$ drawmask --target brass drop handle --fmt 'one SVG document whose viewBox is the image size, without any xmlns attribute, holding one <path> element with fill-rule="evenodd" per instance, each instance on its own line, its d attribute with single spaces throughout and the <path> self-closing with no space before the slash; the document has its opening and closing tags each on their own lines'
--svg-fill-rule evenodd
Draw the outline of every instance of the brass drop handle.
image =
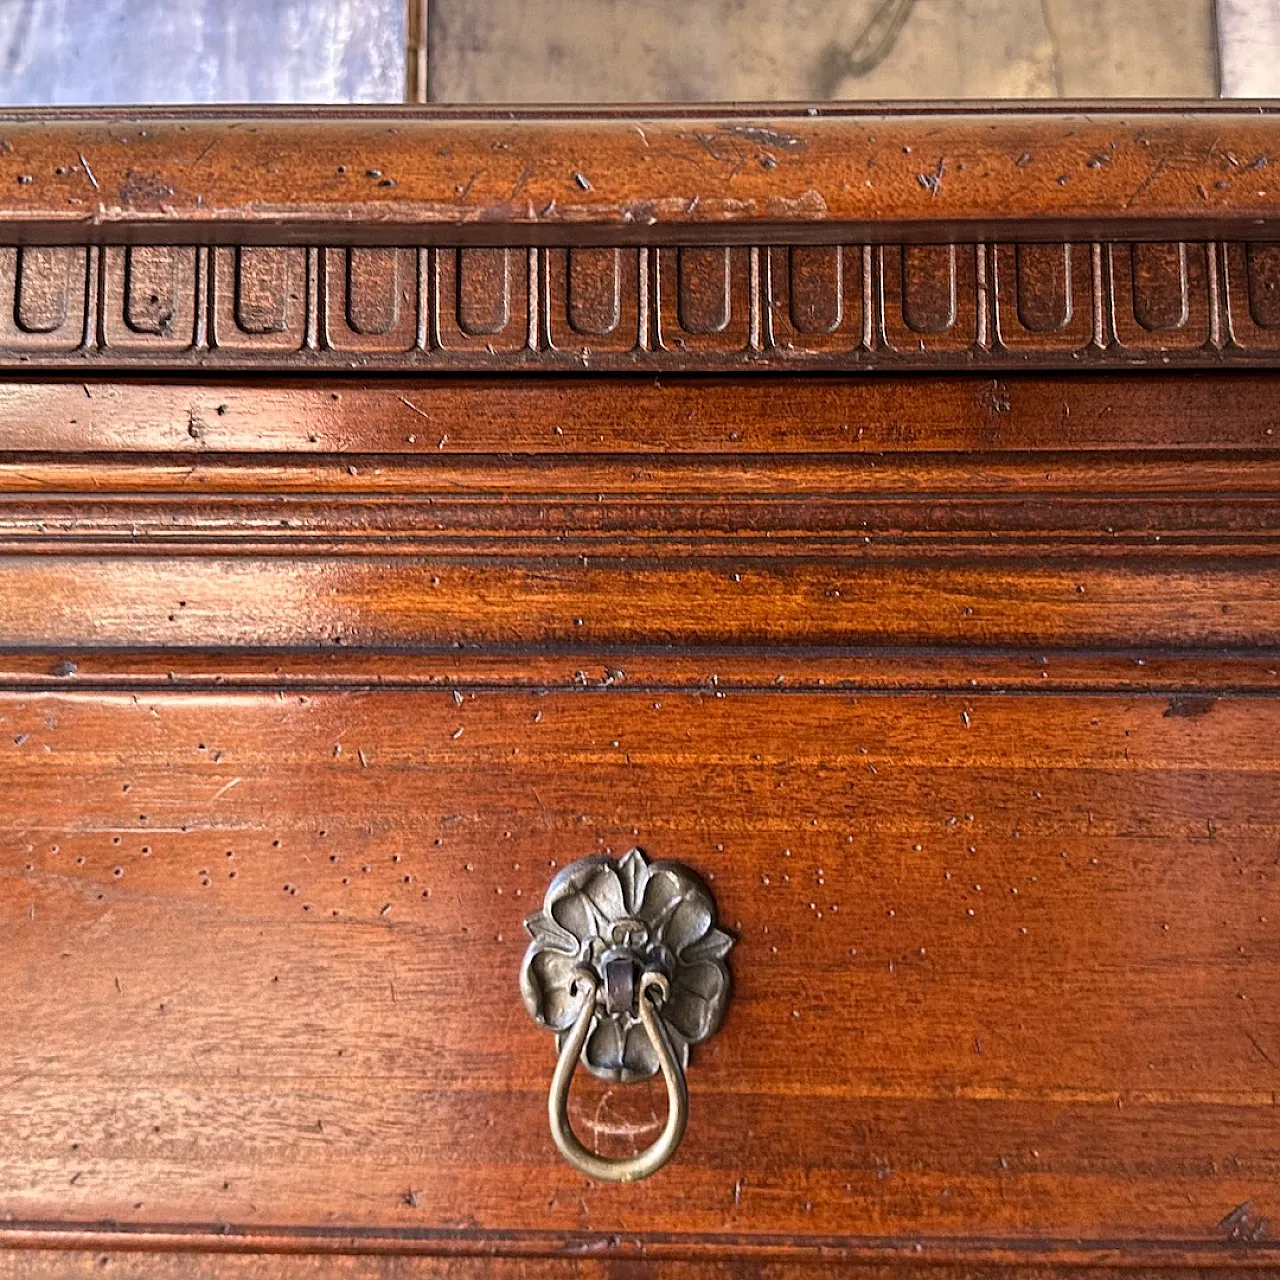
<svg viewBox="0 0 1280 1280">
<path fill-rule="evenodd" d="M 690 1046 L 708 1038 L 718 1028 L 728 1000 L 729 974 L 724 959 L 735 939 L 715 924 L 715 904 L 704 882 L 689 868 L 677 862 L 652 862 L 637 848 L 617 860 L 603 855 L 581 859 L 563 868 L 549 885 L 542 909 L 524 921 L 532 939 L 521 968 L 521 990 L 527 1008 L 539 1025 L 558 1034 L 558 1054 L 547 1107 L 553 1141 L 564 1158 L 578 1170 L 599 1181 L 628 1182 L 651 1176 L 674 1156 L 688 1120 L 687 1070 Z M 624 1085 L 663 1074 L 668 1105 L 665 1127 L 651 1146 L 629 1158 L 606 1158 L 586 1148 L 574 1133 L 568 1112 L 570 1087 L 579 1062 L 597 1077 Z"/>
<path fill-rule="evenodd" d="M 595 1017 L 595 1005 L 602 989 L 593 972 L 583 969 L 579 971 L 578 986 L 584 993 L 582 1008 L 562 1046 L 553 1076 L 549 1098 L 549 1121 L 554 1142 L 567 1161 L 588 1176 L 600 1181 L 631 1182 L 650 1176 L 668 1162 L 679 1145 L 688 1119 L 688 1097 L 685 1077 L 659 1010 L 670 991 L 669 983 L 662 973 L 648 972 L 641 979 L 637 1004 L 641 1022 L 655 1049 L 666 1086 L 668 1111 L 667 1120 L 660 1137 L 646 1150 L 630 1158 L 605 1158 L 585 1148 L 574 1134 L 568 1114 L 568 1098 L 571 1081 Z"/>
</svg>

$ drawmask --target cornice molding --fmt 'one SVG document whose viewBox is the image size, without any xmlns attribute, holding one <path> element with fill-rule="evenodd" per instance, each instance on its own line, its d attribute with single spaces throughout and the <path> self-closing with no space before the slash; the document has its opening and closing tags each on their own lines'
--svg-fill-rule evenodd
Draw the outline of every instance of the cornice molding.
<svg viewBox="0 0 1280 1280">
<path fill-rule="evenodd" d="M 17 243 L 107 243 L 111 242 L 545 245 L 1124 239 L 1267 238 L 1280 218 L 1280 108 L 1273 104 L 1015 105 L 856 107 L 656 108 L 466 112 L 443 109 L 253 111 L 46 110 L 0 112 L 0 238 Z"/>
</svg>

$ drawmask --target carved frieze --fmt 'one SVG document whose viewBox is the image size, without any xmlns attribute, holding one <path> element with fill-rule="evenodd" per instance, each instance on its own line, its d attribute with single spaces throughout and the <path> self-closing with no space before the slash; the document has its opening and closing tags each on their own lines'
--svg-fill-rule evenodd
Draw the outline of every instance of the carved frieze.
<svg viewBox="0 0 1280 1280">
<path fill-rule="evenodd" d="M 905 367 L 996 368 L 1161 364 L 1206 365 L 1271 363 L 1280 351 L 1280 243 L 1116 242 L 649 247 L 341 247 L 33 246 L 0 248 L 0 367 L 257 367 L 301 369 L 738 369 L 755 365 L 841 369 Z"/>
</svg>

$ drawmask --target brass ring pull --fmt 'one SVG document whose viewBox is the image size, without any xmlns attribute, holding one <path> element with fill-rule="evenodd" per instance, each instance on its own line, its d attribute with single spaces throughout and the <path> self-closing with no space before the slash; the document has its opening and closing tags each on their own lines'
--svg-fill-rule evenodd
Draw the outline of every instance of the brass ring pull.
<svg viewBox="0 0 1280 1280">
<path fill-rule="evenodd" d="M 654 1047 L 666 1085 L 668 1113 L 663 1132 L 651 1146 L 635 1156 L 619 1159 L 600 1156 L 584 1147 L 573 1132 L 568 1113 L 568 1097 L 572 1079 L 595 1016 L 600 984 L 593 973 L 582 967 L 575 975 L 579 989 L 585 991 L 582 1007 L 560 1051 L 551 1084 L 548 1107 L 551 1132 L 557 1148 L 568 1162 L 592 1179 L 624 1183 L 644 1179 L 663 1167 L 676 1151 L 685 1130 L 688 1113 L 688 1097 L 685 1076 L 658 1008 L 670 991 L 667 978 L 659 972 L 647 972 L 641 977 L 637 1004 L 640 1019 Z"/>
<path fill-rule="evenodd" d="M 542 908 L 524 920 L 531 939 L 520 973 L 521 996 L 534 1021 L 557 1036 L 558 1052 L 547 1108 L 556 1149 L 576 1170 L 603 1182 L 630 1182 L 650 1176 L 672 1159 L 683 1135 L 688 1113 L 686 1078 L 691 1046 L 704 1042 L 719 1026 L 729 997 L 730 975 L 724 960 L 735 939 L 716 924 L 715 904 L 707 885 L 688 867 L 674 861 L 651 861 L 637 848 L 618 858 L 595 854 L 564 866 L 549 883 Z M 627 1159 L 606 1158 L 585 1148 L 573 1131 L 568 1115 L 569 1092 L 578 1063 L 598 1078 L 624 1085 L 663 1075 L 669 1105 L 662 1134 L 647 1150 Z"/>
</svg>

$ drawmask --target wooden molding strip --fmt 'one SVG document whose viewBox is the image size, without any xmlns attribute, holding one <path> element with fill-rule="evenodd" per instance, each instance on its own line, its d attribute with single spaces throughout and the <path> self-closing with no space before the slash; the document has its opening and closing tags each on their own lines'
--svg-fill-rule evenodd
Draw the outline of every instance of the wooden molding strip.
<svg viewBox="0 0 1280 1280">
<path fill-rule="evenodd" d="M 1041 239 L 1264 234 L 1280 213 L 1275 161 L 1280 152 L 1280 113 L 1275 106 L 1085 104 L 983 108 L 768 107 L 574 112 L 289 109 L 285 111 L 10 110 L 0 113 L 0 225 L 22 242 L 144 240 L 159 228 L 164 241 L 288 243 L 336 234 L 352 243 L 619 244 L 759 240 L 762 232 L 799 241 L 869 238 L 982 239 L 1008 235 Z"/>
<path fill-rule="evenodd" d="M 761 649 L 679 652 L 664 648 L 562 649 L 539 648 L 530 650 L 265 651 L 48 649 L 0 650 L 0 689 L 8 691 L 137 691 L 385 689 L 525 689 L 643 694 L 700 689 L 710 696 L 735 691 L 790 693 L 858 691 L 870 693 L 1104 693 L 1171 697 L 1171 714 L 1193 716 L 1207 709 L 1206 698 L 1280 695 L 1280 651 L 1046 650 L 937 649 L 789 650 L 783 655 Z"/>
<path fill-rule="evenodd" d="M 1265 1274 L 1280 1265 L 1280 1246 L 1266 1239 L 1233 1239 L 1225 1228 L 1220 1239 L 1044 1240 L 741 1234 L 653 1233 L 599 1234 L 521 1230 L 241 1227 L 230 1224 L 168 1224 L 152 1226 L 12 1222 L 0 1226 L 0 1249 L 71 1249 L 293 1254 L 344 1254 L 471 1257 L 581 1257 L 585 1255 L 634 1259 L 697 1260 L 709 1258 L 763 1261 L 894 1262 L 1061 1267 L 1099 1266 L 1123 1272 L 1141 1267 L 1194 1268 L 1210 1272 L 1254 1269 Z"/>
<path fill-rule="evenodd" d="M 92 474 L 66 488 L 94 487 L 154 463 L 142 455 L 164 454 L 174 489 L 204 489 L 215 456 L 241 455 L 242 488 L 282 486 L 292 473 L 306 486 L 336 487 L 326 470 L 344 473 L 343 489 L 378 481 L 399 457 L 441 470 L 418 481 L 423 488 L 459 487 L 447 477 L 470 455 L 509 455 L 490 485 L 510 493 L 515 471 L 532 478 L 534 461 L 561 474 L 570 455 L 599 470 L 620 465 L 604 455 L 623 455 L 636 470 L 628 488 L 660 465 L 705 469 L 719 455 L 720 482 L 771 455 L 775 465 L 888 467 L 887 453 L 928 465 L 932 454 L 966 455 L 975 488 L 1000 485 L 986 474 L 998 459 L 1022 452 L 1026 466 L 1050 475 L 1061 460 L 1093 452 L 1098 471 L 1108 472 L 1119 450 L 1206 468 L 1210 451 L 1219 455 L 1213 483 L 1222 484 L 1244 453 L 1273 458 L 1280 447 L 1280 406 L 1268 373 L 1222 371 L 1153 376 L 1124 372 L 1028 377 L 956 376 L 935 378 L 830 376 L 747 379 L 672 377 L 477 377 L 364 380 L 332 376 L 264 382 L 224 375 L 210 380 L 15 379 L 0 383 L 0 447 L 7 491 L 48 488 L 53 472 L 33 466 L 33 454 L 53 459 L 81 453 Z"/>
<path fill-rule="evenodd" d="M 495 247 L 361 248 L 349 239 L 339 246 L 239 245 L 210 248 L 152 242 L 121 246 L 11 244 L 0 248 L 0 369 L 85 369 L 360 371 L 769 371 L 1272 366 L 1280 359 L 1280 240 L 897 244 L 892 242 L 658 246 Z"/>
<path fill-rule="evenodd" d="M 1215 486 L 1192 465 L 1178 470 L 1113 465 L 1095 492 L 1065 490 L 1067 480 L 1089 485 L 1089 467 L 1060 467 L 1044 487 L 1021 477 L 1002 487 L 960 489 L 966 471 L 910 491 L 880 484 L 874 469 L 848 469 L 841 484 L 823 489 L 821 468 L 806 492 L 803 475 L 787 477 L 795 487 L 772 487 L 768 473 L 732 494 L 714 491 L 718 468 L 677 478 L 676 484 L 634 481 L 630 492 L 618 490 L 629 468 L 615 469 L 609 494 L 542 473 L 522 478 L 525 492 L 511 495 L 423 488 L 407 492 L 304 493 L 299 479 L 284 473 L 282 485 L 238 492 L 199 492 L 182 485 L 151 493 L 110 490 L 8 494 L 0 502 L 0 553 L 169 555 L 221 555 L 475 558 L 520 555 L 550 562 L 593 560 L 775 560 L 835 556 L 859 563 L 902 557 L 945 560 L 1034 555 L 1041 561 L 1107 560 L 1144 552 L 1170 557 L 1228 554 L 1241 559 L 1274 557 L 1280 526 L 1275 465 L 1237 464 L 1239 475 Z"/>
<path fill-rule="evenodd" d="M 725 554 L 720 560 L 674 557 L 621 562 L 602 557 L 432 556 L 417 558 L 102 553 L 0 555 L 0 589 L 6 598 L 5 638 L 13 647 L 331 649 L 482 648 L 673 646 L 718 650 L 767 644 L 781 663 L 792 648 L 860 649 L 872 645 L 1021 648 L 1216 648 L 1248 652 L 1280 646 L 1280 558 L 1264 548 L 1257 554 L 1139 550 L 1124 554 L 1049 558 L 1033 547 L 1021 555 L 849 556 L 834 552 L 782 562 L 767 555 Z"/>
<path fill-rule="evenodd" d="M 222 1280 L 261 1280 L 266 1273 L 278 1280 L 368 1280 L 372 1277 L 400 1280 L 561 1280 L 567 1274 L 564 1257 L 530 1257 L 410 1255 L 371 1258 L 357 1254 L 291 1255 L 236 1254 L 190 1251 L 168 1253 L 113 1249 L 110 1256 L 86 1250 L 23 1250 L 0 1251 L 0 1275 L 6 1280 L 86 1280 L 101 1276 L 104 1264 L 135 1280 L 184 1280 L 216 1274 Z M 703 1260 L 702 1267 L 681 1267 L 661 1258 L 596 1256 L 586 1258 L 576 1253 L 568 1273 L 576 1280 L 617 1280 L 620 1270 L 627 1280 L 668 1280 L 673 1272 L 682 1277 L 721 1277 L 728 1274 L 768 1280 L 886 1280 L 885 1260 L 828 1261 L 807 1256 L 775 1262 Z M 1068 1280 L 1172 1280 L 1178 1270 L 1143 1260 L 1120 1268 L 1111 1258 L 1089 1264 L 1053 1263 L 1048 1266 L 1007 1262 L 963 1263 L 965 1280 L 1042 1280 L 1053 1274 Z M 1207 1264 L 1199 1260 L 1183 1264 L 1197 1280 L 1210 1273 L 1218 1280 L 1258 1275 L 1257 1264 L 1246 1260 Z M 911 1280 L 957 1280 L 955 1264 L 913 1257 L 909 1263 Z"/>
</svg>

